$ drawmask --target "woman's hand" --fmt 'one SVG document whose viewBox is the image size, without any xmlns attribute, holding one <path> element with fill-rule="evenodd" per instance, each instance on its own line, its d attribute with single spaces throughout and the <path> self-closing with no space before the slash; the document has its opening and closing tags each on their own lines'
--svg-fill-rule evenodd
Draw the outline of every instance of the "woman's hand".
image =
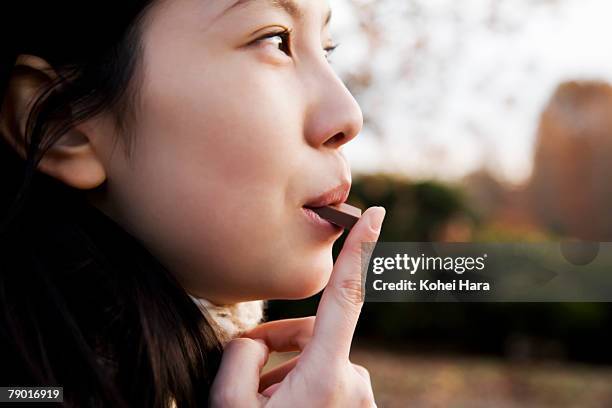
<svg viewBox="0 0 612 408">
<path fill-rule="evenodd" d="M 376 242 L 385 213 L 383 208 L 375 207 L 367 210 L 351 231 L 337 260 L 329 282 L 323 294 L 315 317 L 275 321 L 262 324 L 240 338 L 232 340 L 225 348 L 220 368 L 211 389 L 211 406 L 216 407 L 360 407 L 376 407 L 369 376 L 365 368 L 352 364 L 349 360 L 350 347 L 356 324 L 363 304 L 361 274 L 361 242 Z M 267 360 L 270 351 L 301 351 L 300 355 L 262 376 L 261 371 Z"/>
</svg>

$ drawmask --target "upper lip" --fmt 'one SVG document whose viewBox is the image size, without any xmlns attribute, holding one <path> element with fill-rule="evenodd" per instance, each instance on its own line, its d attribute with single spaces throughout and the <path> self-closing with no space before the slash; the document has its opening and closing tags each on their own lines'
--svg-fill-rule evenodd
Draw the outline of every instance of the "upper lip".
<svg viewBox="0 0 612 408">
<path fill-rule="evenodd" d="M 308 200 L 304 206 L 305 207 L 313 207 L 313 208 L 326 206 L 331 205 L 337 205 L 343 203 L 347 200 L 351 186 L 351 182 L 345 181 L 329 190 Z"/>
</svg>

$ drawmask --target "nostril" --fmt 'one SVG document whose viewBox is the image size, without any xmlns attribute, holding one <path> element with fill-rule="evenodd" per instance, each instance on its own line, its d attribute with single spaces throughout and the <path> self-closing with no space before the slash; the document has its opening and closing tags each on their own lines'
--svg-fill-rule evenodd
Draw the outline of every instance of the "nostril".
<svg viewBox="0 0 612 408">
<path fill-rule="evenodd" d="M 342 132 L 335 135 L 329 139 L 323 144 L 330 147 L 334 147 L 338 145 L 343 143 L 343 141 L 345 138 L 345 134 Z"/>
</svg>

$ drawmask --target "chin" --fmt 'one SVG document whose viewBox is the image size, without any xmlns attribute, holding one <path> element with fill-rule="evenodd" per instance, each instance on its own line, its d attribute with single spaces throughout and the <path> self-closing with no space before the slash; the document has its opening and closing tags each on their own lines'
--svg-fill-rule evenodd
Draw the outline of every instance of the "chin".
<svg viewBox="0 0 612 408">
<path fill-rule="evenodd" d="M 279 298 L 295 300 L 307 298 L 320 292 L 328 283 L 333 267 L 333 260 L 330 253 L 327 253 L 326 256 L 322 256 L 318 259 L 306 258 L 312 260 L 304 264 L 296 265 L 292 272 L 284 283 L 282 288 L 278 288 L 280 294 Z"/>
</svg>

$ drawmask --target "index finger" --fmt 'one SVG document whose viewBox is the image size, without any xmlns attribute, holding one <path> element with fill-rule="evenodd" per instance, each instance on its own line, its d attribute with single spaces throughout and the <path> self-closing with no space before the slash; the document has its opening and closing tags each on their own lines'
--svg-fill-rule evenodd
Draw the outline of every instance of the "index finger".
<svg viewBox="0 0 612 408">
<path fill-rule="evenodd" d="M 361 257 L 362 242 L 374 242 L 378 240 L 380 230 L 385 214 L 385 209 L 381 207 L 372 207 L 367 210 L 350 232 L 335 264 L 330 280 L 325 289 L 318 307 L 315 322 L 313 337 L 309 345 L 312 352 L 322 352 L 325 358 L 344 358 L 348 359 L 353 335 L 363 303 L 362 290 L 362 261 Z"/>
</svg>

